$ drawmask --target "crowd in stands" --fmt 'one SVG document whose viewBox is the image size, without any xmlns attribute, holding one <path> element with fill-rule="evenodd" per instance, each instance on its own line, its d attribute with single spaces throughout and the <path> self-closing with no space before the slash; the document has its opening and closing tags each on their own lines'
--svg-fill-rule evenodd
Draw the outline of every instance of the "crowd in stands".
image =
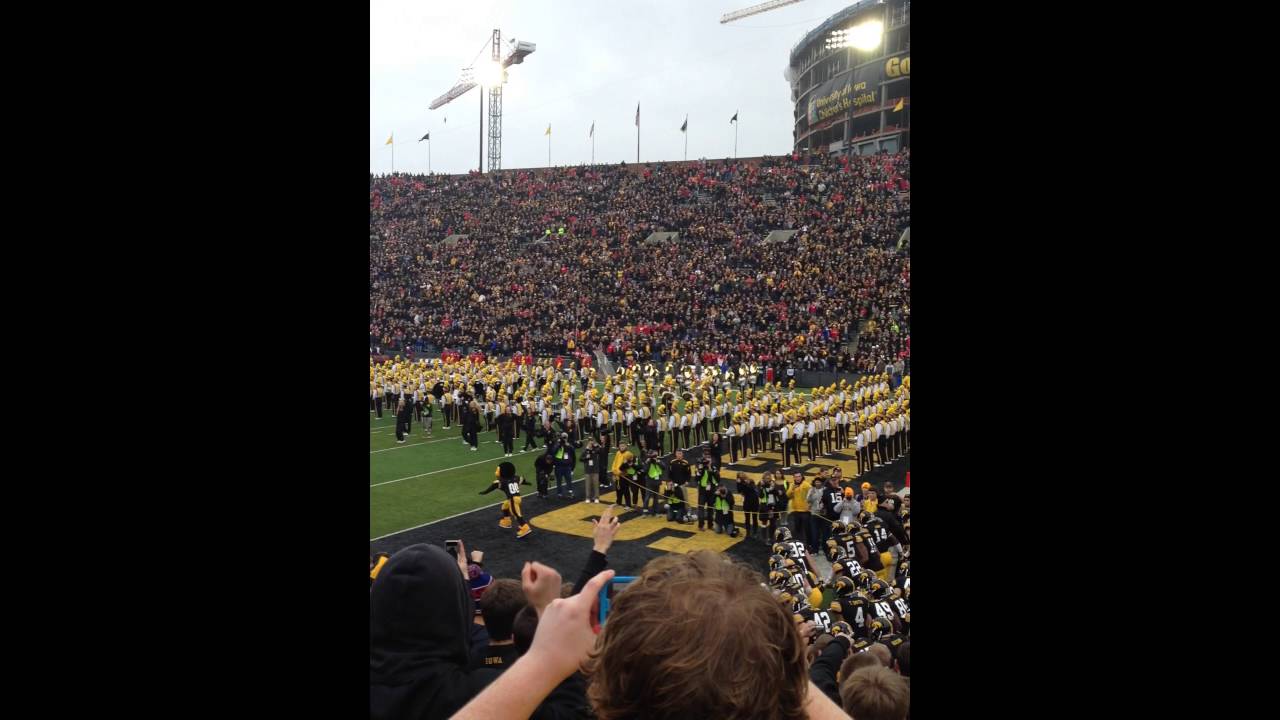
<svg viewBox="0 0 1280 720">
<path fill-rule="evenodd" d="M 909 720 L 910 714 L 909 489 L 900 494 L 887 482 L 881 496 L 867 484 L 830 485 L 856 512 L 856 521 L 835 524 L 825 553 L 831 561 L 829 577 L 819 580 L 817 568 L 803 543 L 792 544 L 786 521 L 776 531 L 767 584 L 757 571 L 714 551 L 664 555 L 645 564 L 635 581 L 613 596 L 607 619 L 600 623 L 598 595 L 614 575 L 606 556 L 621 526 L 610 505 L 593 524 L 592 549 L 572 584 L 564 583 L 558 571 L 539 562 L 525 562 L 520 579 L 494 579 L 484 570 L 482 554 L 467 555 L 461 542 L 453 557 L 442 547 L 420 544 L 371 558 L 371 719 L 400 718 L 688 718 L 855 718 L 859 720 Z M 883 567 L 872 570 L 871 553 L 879 554 Z"/>
<path fill-rule="evenodd" d="M 728 355 L 732 364 L 749 361 L 867 372 L 910 356 L 910 262 L 907 250 L 896 247 L 910 220 L 910 150 L 899 153 L 848 157 L 780 157 L 761 160 L 579 167 L 538 171 L 514 170 L 484 175 L 370 176 L 370 346 L 389 352 L 483 352 L 504 357 L 524 353 L 547 357 L 588 349 L 656 361 L 694 362 L 708 355 Z M 784 228 L 798 231 L 790 240 L 765 244 L 766 234 Z M 646 238 L 658 231 L 679 232 L 678 239 L 648 245 Z M 842 355 L 848 340 L 863 330 L 853 357 Z M 466 235 L 454 245 L 442 242 L 448 235 Z"/>
</svg>

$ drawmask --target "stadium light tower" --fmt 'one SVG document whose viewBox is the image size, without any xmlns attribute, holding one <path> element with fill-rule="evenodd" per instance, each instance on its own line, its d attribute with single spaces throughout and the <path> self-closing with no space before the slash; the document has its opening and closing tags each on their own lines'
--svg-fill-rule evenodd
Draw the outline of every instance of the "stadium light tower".
<svg viewBox="0 0 1280 720">
<path fill-rule="evenodd" d="M 503 59 L 501 52 L 500 29 L 493 29 L 490 60 L 479 63 L 477 67 L 464 68 L 462 78 L 446 93 L 438 97 L 430 104 L 429 109 L 436 109 L 460 97 L 474 87 L 488 87 L 490 92 L 489 135 L 489 166 L 491 171 L 501 169 L 502 86 L 506 81 L 506 68 L 514 64 L 522 64 L 525 58 L 536 50 L 536 45 L 530 42 L 511 40 L 512 48 Z M 483 172 L 483 134 L 484 118 L 482 93 L 481 98 L 480 131 L 480 142 L 481 172 Z"/>
<path fill-rule="evenodd" d="M 883 36 L 883 23 L 878 20 L 869 20 L 856 26 L 831 32 L 825 43 L 827 49 L 834 49 L 844 47 L 851 47 L 864 51 L 870 51 L 879 47 Z"/>
<path fill-rule="evenodd" d="M 750 7 L 724 14 L 720 19 L 720 23 L 724 24 L 789 5 L 800 2 L 802 0 L 769 0 L 769 1 Z"/>
</svg>

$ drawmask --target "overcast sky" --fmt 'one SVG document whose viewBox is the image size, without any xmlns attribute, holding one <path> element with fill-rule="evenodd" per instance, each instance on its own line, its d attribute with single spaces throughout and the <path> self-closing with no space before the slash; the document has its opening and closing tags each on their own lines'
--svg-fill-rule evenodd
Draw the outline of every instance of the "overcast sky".
<svg viewBox="0 0 1280 720">
<path fill-rule="evenodd" d="M 596 162 L 634 162 L 636 154 L 635 104 L 641 103 L 640 161 L 681 160 L 684 138 L 678 127 L 689 114 L 688 158 L 732 156 L 734 131 L 728 119 L 739 110 L 738 156 L 781 154 L 791 151 L 792 110 L 789 87 L 783 76 L 791 48 L 803 35 L 853 0 L 807 0 L 725 25 L 718 23 L 723 13 L 757 4 L 759 0 L 550 0 L 370 0 L 370 171 L 380 173 L 391 170 L 392 148 L 384 144 L 394 131 L 396 171 L 427 172 L 427 143 L 417 140 L 431 131 L 431 168 L 437 172 L 462 173 L 477 168 L 479 99 L 477 88 L 437 110 L 427 110 L 432 100 L 452 87 L 482 49 L 487 60 L 492 29 L 501 28 L 504 53 L 510 37 L 535 43 L 538 49 L 520 65 L 512 65 L 504 91 L 503 168 L 547 166 L 546 125 L 551 124 L 551 162 L 556 166 L 590 161 L 589 128 L 594 120 Z M 486 168 L 488 97 L 485 92 Z"/>
</svg>

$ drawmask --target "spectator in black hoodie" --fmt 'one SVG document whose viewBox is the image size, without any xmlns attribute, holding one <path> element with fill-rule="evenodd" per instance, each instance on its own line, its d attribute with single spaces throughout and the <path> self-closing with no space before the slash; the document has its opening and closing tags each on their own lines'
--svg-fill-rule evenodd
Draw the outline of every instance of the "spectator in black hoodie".
<svg viewBox="0 0 1280 720">
<path fill-rule="evenodd" d="M 468 669 L 473 604 L 466 579 L 465 553 L 460 546 L 457 560 L 440 547 L 417 543 L 399 551 L 384 565 L 370 591 L 370 720 L 389 720 L 410 717 L 426 720 L 450 717 L 498 675 L 494 669 Z"/>
</svg>

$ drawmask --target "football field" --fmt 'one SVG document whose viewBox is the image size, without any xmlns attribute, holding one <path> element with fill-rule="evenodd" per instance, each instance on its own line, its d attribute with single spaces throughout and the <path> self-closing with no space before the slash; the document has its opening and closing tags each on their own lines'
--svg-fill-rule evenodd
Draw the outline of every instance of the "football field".
<svg viewBox="0 0 1280 720">
<path fill-rule="evenodd" d="M 389 535 L 480 508 L 499 505 L 504 498 L 500 492 L 480 495 L 491 483 L 497 465 L 505 459 L 496 432 L 481 430 L 478 434 L 478 450 L 474 451 L 462 441 L 460 424 L 444 429 L 442 413 L 437 409 L 431 436 L 425 434 L 423 425 L 415 420 L 404 444 L 396 443 L 394 415 L 384 409 L 382 418 L 369 413 L 370 461 L 370 540 L 377 540 Z M 532 484 L 522 489 L 525 495 L 535 494 L 533 460 L 543 452 L 544 438 L 538 438 L 539 449 L 520 454 L 525 444 L 524 432 L 514 442 L 515 456 L 509 459 Z M 775 451 L 732 466 L 726 453 L 722 459 L 727 469 L 758 477 L 760 470 L 777 470 L 779 457 Z M 575 480 L 582 478 L 581 464 L 574 471 Z M 833 462 L 819 460 L 815 467 Z M 554 478 L 549 487 L 554 496 Z M 575 493 L 581 498 L 581 483 Z"/>
<path fill-rule="evenodd" d="M 377 539 L 383 536 L 471 510 L 501 503 L 503 496 L 497 491 L 488 495 L 479 495 L 493 479 L 496 466 L 505 460 L 496 432 L 487 432 L 482 417 L 478 448 L 475 452 L 462 441 L 460 424 L 455 423 L 445 430 L 441 411 L 436 409 L 432 435 L 428 437 L 416 419 L 404 444 L 396 443 L 394 414 L 384 409 L 382 419 L 370 412 L 370 539 Z M 517 471 L 533 483 L 536 475 L 533 465 L 535 458 L 543 452 L 544 438 L 538 438 L 539 450 L 520 453 L 525 443 L 524 431 L 514 442 L 515 455 L 511 459 Z M 580 463 L 574 473 L 575 480 L 583 476 Z M 522 490 L 527 494 L 537 492 L 532 484 Z M 799 393 L 808 394 L 808 389 L 796 388 Z M 554 478 L 549 485 L 554 493 Z"/>
<path fill-rule="evenodd" d="M 474 451 L 462 441 L 460 425 L 455 423 L 448 430 L 443 427 L 441 413 L 437 410 L 432 434 L 428 438 L 421 423 L 413 422 L 410 435 L 404 444 L 396 443 L 394 415 L 385 411 L 381 420 L 370 412 L 370 539 L 477 508 L 500 503 L 504 498 L 500 492 L 478 495 L 492 481 L 494 470 L 505 459 L 496 432 L 480 431 L 478 450 Z M 534 475 L 533 462 L 539 452 L 518 453 L 525 441 L 523 433 L 515 448 L 517 452 L 511 460 L 519 472 L 533 482 Z"/>
</svg>

